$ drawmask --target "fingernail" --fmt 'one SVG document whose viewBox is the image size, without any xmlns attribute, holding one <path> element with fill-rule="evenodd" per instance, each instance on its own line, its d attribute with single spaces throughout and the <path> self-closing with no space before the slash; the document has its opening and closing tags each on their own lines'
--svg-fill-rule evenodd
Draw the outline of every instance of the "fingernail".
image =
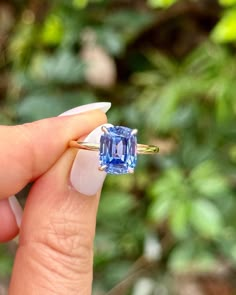
<svg viewBox="0 0 236 295">
<path fill-rule="evenodd" d="M 94 195 L 101 189 L 106 176 L 106 172 L 98 170 L 99 164 L 99 152 L 93 151 L 79 150 L 73 163 L 71 172 L 70 176 L 70 180 L 73 187 L 79 192 L 84 195 L 90 196 Z M 98 127 L 91 132 L 83 141 L 95 143 L 100 143 L 100 138 L 103 133 L 101 129 L 102 126 L 106 126 L 108 127 L 113 126 L 110 124 L 104 124 Z"/>
<path fill-rule="evenodd" d="M 18 201 L 15 196 L 12 196 L 8 198 L 9 203 L 16 220 L 16 222 L 19 228 L 20 228 L 21 224 L 23 211 Z"/>
<path fill-rule="evenodd" d="M 111 103 L 109 102 L 100 102 L 96 103 L 93 103 L 80 106 L 76 107 L 65 112 L 59 115 L 60 116 L 66 116 L 73 115 L 90 111 L 99 109 L 105 113 L 110 109 L 111 105 Z"/>
</svg>

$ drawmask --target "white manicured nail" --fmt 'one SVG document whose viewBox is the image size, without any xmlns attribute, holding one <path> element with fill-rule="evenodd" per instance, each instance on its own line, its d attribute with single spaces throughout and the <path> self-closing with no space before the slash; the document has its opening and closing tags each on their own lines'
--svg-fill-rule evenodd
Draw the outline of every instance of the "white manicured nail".
<svg viewBox="0 0 236 295">
<path fill-rule="evenodd" d="M 98 170 L 99 164 L 99 152 L 93 151 L 79 150 L 74 161 L 71 172 L 70 176 L 70 180 L 72 185 L 76 190 L 82 194 L 90 196 L 94 195 L 101 189 L 106 176 L 106 172 Z M 109 127 L 113 125 L 109 124 L 102 124 L 104 125 L 98 127 L 91 132 L 83 141 L 94 143 L 100 143 L 100 138 L 103 133 L 101 129 L 102 126 Z"/>
<path fill-rule="evenodd" d="M 76 107 L 76 108 L 71 109 L 59 115 L 60 116 L 66 116 L 73 115 L 90 111 L 94 110 L 98 110 L 98 109 L 104 112 L 105 113 L 110 109 L 111 105 L 111 103 L 109 102 L 99 102 L 97 103 L 93 103 Z"/>
<path fill-rule="evenodd" d="M 16 220 L 16 222 L 19 228 L 20 228 L 21 224 L 23 211 L 18 201 L 15 196 L 12 196 L 8 198 L 9 203 Z"/>
</svg>

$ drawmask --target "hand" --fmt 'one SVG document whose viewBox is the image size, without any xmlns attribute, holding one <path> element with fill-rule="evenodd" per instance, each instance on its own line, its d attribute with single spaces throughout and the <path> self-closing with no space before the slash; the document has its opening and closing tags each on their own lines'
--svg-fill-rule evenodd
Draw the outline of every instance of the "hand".
<svg viewBox="0 0 236 295">
<path fill-rule="evenodd" d="M 68 140 L 81 138 L 88 134 L 97 127 L 106 122 L 106 117 L 104 113 L 109 107 L 109 103 L 86 105 L 76 109 L 68 114 L 85 112 L 78 115 L 57 117 L 19 126 L 0 126 L 0 241 L 7 241 L 18 235 L 20 225 L 20 234 L 19 245 L 16 256 L 8 295 L 26 295 L 41 294 L 45 295 L 58 294 L 68 295 L 75 294 L 91 295 L 93 253 L 93 242 L 97 208 L 101 189 L 106 173 L 98 174 L 96 160 L 88 158 L 97 157 L 97 153 L 86 151 L 79 151 L 74 162 L 77 149 L 68 149 Z M 21 210 L 15 197 L 8 198 L 22 189 L 25 185 L 31 181 L 35 181 L 28 196 L 21 223 Z M 81 152 L 86 153 L 81 157 Z M 78 173 L 78 179 L 74 176 Z"/>
</svg>

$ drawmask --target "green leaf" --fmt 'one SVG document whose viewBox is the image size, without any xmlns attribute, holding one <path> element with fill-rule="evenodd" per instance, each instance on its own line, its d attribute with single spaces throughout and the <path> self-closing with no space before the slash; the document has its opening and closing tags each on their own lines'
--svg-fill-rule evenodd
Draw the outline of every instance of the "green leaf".
<svg viewBox="0 0 236 295">
<path fill-rule="evenodd" d="M 230 249 L 229 248 L 227 252 L 230 254 L 230 257 L 233 261 L 235 265 L 236 263 L 236 245 L 235 244 L 233 245 L 232 246 Z"/>
<path fill-rule="evenodd" d="M 184 163 L 184 166 L 190 170 L 194 169 L 200 165 L 198 164 L 200 164 L 208 159 L 212 156 L 213 152 L 212 148 L 210 145 L 196 144 L 196 140 L 192 140 L 191 138 L 185 138 L 185 143 L 181 146 L 183 163 Z"/>
<path fill-rule="evenodd" d="M 6 114 L 2 112 L 0 112 L 0 124 L 3 125 L 11 125 L 12 123 L 12 118 Z"/>
<path fill-rule="evenodd" d="M 112 232 L 103 231 L 102 229 L 98 228 L 96 234 L 94 242 L 94 248 L 96 255 L 94 261 L 94 266 L 103 265 L 103 263 L 110 260 L 110 259 L 114 259 L 115 256 L 116 258 L 117 252 L 117 245 L 116 241 Z"/>
<path fill-rule="evenodd" d="M 168 77 L 175 75 L 178 70 L 178 65 L 176 61 L 170 57 L 168 55 L 168 57 L 162 53 L 156 50 L 147 50 L 149 51 L 145 54 L 150 63 L 159 71 L 151 72 L 154 77 L 161 74 L 161 76 Z M 146 83 L 148 82 L 147 80 Z"/>
<path fill-rule="evenodd" d="M 5 277 L 9 276 L 12 270 L 13 260 L 13 258 L 7 250 L 6 246 L 4 245 L 0 245 L 0 276 Z"/>
<path fill-rule="evenodd" d="M 192 170 L 190 177 L 191 180 L 194 187 L 201 195 L 213 198 L 215 197 L 222 196 L 226 193 L 228 192 L 228 186 L 225 177 L 219 174 L 218 170 L 216 166 L 213 162 L 209 161 L 207 161 L 202 163 Z"/>
<path fill-rule="evenodd" d="M 178 200 L 185 201 L 189 194 L 189 190 L 186 183 L 185 183 L 182 170 L 177 168 L 173 168 L 168 170 L 161 178 L 156 181 L 150 190 L 150 195 L 153 200 L 149 207 L 148 214 L 148 218 L 152 221 L 157 222 L 161 222 L 165 219 L 171 214 L 176 210 L 175 206 Z M 181 216 L 176 216 L 180 224 Z M 184 214 L 182 211 L 178 214 Z"/>
<path fill-rule="evenodd" d="M 214 29 L 212 33 L 212 38 L 215 42 L 224 43 L 231 42 L 235 42 L 236 40 L 236 20 L 235 22 L 236 16 L 236 9 L 234 8 L 232 9 L 230 9 L 226 12 L 224 14 L 220 21 L 217 24 Z"/>
<path fill-rule="evenodd" d="M 83 81 L 84 75 L 85 64 L 80 60 L 78 56 L 74 55 L 69 52 L 65 51 L 59 51 L 52 56 L 40 55 L 36 55 L 33 60 L 30 72 L 33 78 L 47 84 L 51 83 L 70 84 L 78 83 Z"/>
<path fill-rule="evenodd" d="M 185 180 L 182 169 L 177 168 L 171 168 L 166 171 L 162 177 L 157 180 L 151 188 L 150 191 L 150 195 L 153 199 L 157 199 L 160 197 L 166 198 L 174 200 L 179 198 L 183 198 L 187 196 L 188 194 L 188 188 L 185 182 Z"/>
<path fill-rule="evenodd" d="M 228 118 L 229 120 L 231 116 L 230 116 L 232 112 L 232 108 L 231 104 L 229 100 L 226 96 L 222 95 L 223 96 L 218 96 L 216 103 L 216 113 L 217 119 L 219 123 L 224 123 Z"/>
<path fill-rule="evenodd" d="M 108 283 L 107 285 L 111 288 L 112 288 L 119 283 L 129 276 L 129 272 L 128 271 L 132 266 L 132 265 L 131 261 L 120 260 L 118 261 L 110 261 L 110 262 L 107 266 L 105 274 L 105 277 Z"/>
<path fill-rule="evenodd" d="M 222 217 L 219 210 L 210 202 L 206 200 L 202 199 L 197 199 L 199 200 L 194 200 L 192 203 L 190 215 L 190 220 L 192 225 L 199 234 L 208 238 L 217 238 L 221 233 L 223 229 L 223 224 Z"/>
<path fill-rule="evenodd" d="M 62 106 L 62 102 L 60 102 L 56 97 L 48 96 L 50 95 L 45 95 L 41 94 L 43 95 L 35 95 L 26 97 L 20 104 L 18 110 L 18 115 L 23 121 L 27 122 L 37 120 L 48 117 L 56 116 L 59 115 L 63 107 Z"/>
<path fill-rule="evenodd" d="M 236 145 L 232 145 L 229 150 L 229 155 L 231 160 L 235 165 L 236 163 Z"/>
<path fill-rule="evenodd" d="M 143 12 L 132 10 L 127 9 L 125 10 L 119 10 L 115 13 L 112 13 L 107 16 L 105 20 L 105 24 L 107 28 L 113 28 L 114 31 L 118 31 L 123 39 L 124 44 L 128 43 L 136 37 L 142 31 L 153 22 L 155 18 L 153 16 L 150 12 Z"/>
<path fill-rule="evenodd" d="M 42 29 L 40 39 L 43 44 L 48 45 L 57 45 L 61 42 L 64 35 L 64 29 L 62 19 L 57 15 L 53 14 L 49 16 L 48 16 L 44 25 Z"/>
<path fill-rule="evenodd" d="M 211 254 L 209 250 L 198 246 L 195 242 L 186 242 L 186 241 L 181 243 L 176 247 L 171 252 L 168 264 L 169 268 L 173 271 L 179 273 L 183 273 L 191 271 L 198 272 L 214 271 L 216 266 L 216 261 L 215 257 Z"/>
<path fill-rule="evenodd" d="M 172 209 L 170 213 L 170 220 L 169 222 L 171 231 L 177 238 L 181 238 L 185 237 L 188 233 L 189 221 L 190 206 L 189 202 L 179 202 L 181 201 L 177 202 L 172 207 Z"/>
<path fill-rule="evenodd" d="M 18 110 L 18 116 L 21 122 L 30 122 L 36 120 L 42 119 L 43 118 L 57 116 L 67 110 L 77 106 L 88 103 L 95 102 L 96 98 L 92 94 L 85 92 L 81 92 L 73 94 L 68 93 L 65 95 L 60 94 L 56 95 L 46 91 L 43 93 L 34 93 L 24 98 L 24 100 L 19 103 Z"/>
<path fill-rule="evenodd" d="M 5 277 L 9 275 L 10 275 L 11 271 L 12 271 L 12 267 L 13 263 L 12 258 L 9 256 L 5 257 L 1 257 L 0 262 L 0 275 Z"/>
<path fill-rule="evenodd" d="M 14 64 L 14 65 L 18 66 L 21 71 L 23 71 L 24 66 L 28 66 L 31 56 L 31 51 L 36 49 L 35 48 L 36 42 L 36 37 L 38 33 L 36 26 L 33 24 L 29 24 L 25 25 L 21 24 L 17 27 L 15 34 L 12 37 L 8 48 L 8 52 L 9 58 Z"/>
<path fill-rule="evenodd" d="M 110 28 L 105 27 L 100 30 L 98 30 L 96 31 L 97 37 L 98 42 L 107 50 L 107 52 L 114 56 L 119 55 L 124 49 L 124 41 L 122 38 L 121 34 L 117 32 L 117 31 Z"/>
<path fill-rule="evenodd" d="M 150 107 L 148 119 L 148 123 L 152 126 L 156 126 L 157 129 L 161 131 L 166 132 L 173 128 L 176 128 L 175 123 L 176 125 L 176 117 L 175 115 L 179 105 L 184 96 L 180 95 L 183 90 L 182 82 L 176 79 L 166 85 L 162 87 L 160 91 L 154 90 L 153 97 L 150 101 L 151 105 L 148 107 Z M 153 105 L 154 100 L 155 104 Z"/>
<path fill-rule="evenodd" d="M 108 192 L 104 192 L 100 202 L 98 213 L 98 220 L 104 220 L 120 218 L 121 217 L 128 213 L 134 206 L 135 205 L 134 200 L 132 195 L 128 193 L 117 192 L 111 191 L 106 191 Z"/>
<path fill-rule="evenodd" d="M 148 5 L 154 8 L 164 8 L 168 7 L 176 2 L 176 0 L 148 0 Z"/>
<path fill-rule="evenodd" d="M 195 185 L 199 193 L 208 197 L 214 198 L 219 196 L 223 197 L 224 195 L 227 191 L 227 186 L 224 178 L 223 178 L 219 176 L 218 176 L 209 177 L 205 179 L 199 179 L 195 181 Z"/>
<path fill-rule="evenodd" d="M 77 8 L 81 9 L 85 8 L 88 4 L 89 0 L 73 0 L 73 5 Z"/>
<path fill-rule="evenodd" d="M 236 0 L 219 0 L 220 5 L 225 6 L 231 6 L 236 4 Z"/>
<path fill-rule="evenodd" d="M 168 218 L 171 206 L 171 200 L 168 198 L 161 198 L 152 203 L 149 207 L 148 213 L 148 217 L 152 222 L 156 222 L 158 223 L 163 221 L 167 218 Z"/>
</svg>

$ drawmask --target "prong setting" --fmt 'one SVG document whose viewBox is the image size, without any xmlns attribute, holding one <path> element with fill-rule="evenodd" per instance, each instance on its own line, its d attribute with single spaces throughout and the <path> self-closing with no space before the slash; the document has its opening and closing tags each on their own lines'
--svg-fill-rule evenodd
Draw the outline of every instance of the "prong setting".
<svg viewBox="0 0 236 295">
<path fill-rule="evenodd" d="M 134 169 L 132 168 L 128 168 L 128 172 L 129 174 L 133 174 L 134 173 Z"/>
<path fill-rule="evenodd" d="M 131 136 L 137 135 L 138 131 L 137 129 L 133 129 L 131 132 Z"/>
<path fill-rule="evenodd" d="M 101 129 L 105 134 L 109 134 L 109 132 L 106 126 L 102 126 Z"/>
<path fill-rule="evenodd" d="M 104 166 L 101 166 L 97 169 L 100 171 L 105 171 L 105 170 L 107 167 L 107 165 L 102 165 Z"/>
</svg>

